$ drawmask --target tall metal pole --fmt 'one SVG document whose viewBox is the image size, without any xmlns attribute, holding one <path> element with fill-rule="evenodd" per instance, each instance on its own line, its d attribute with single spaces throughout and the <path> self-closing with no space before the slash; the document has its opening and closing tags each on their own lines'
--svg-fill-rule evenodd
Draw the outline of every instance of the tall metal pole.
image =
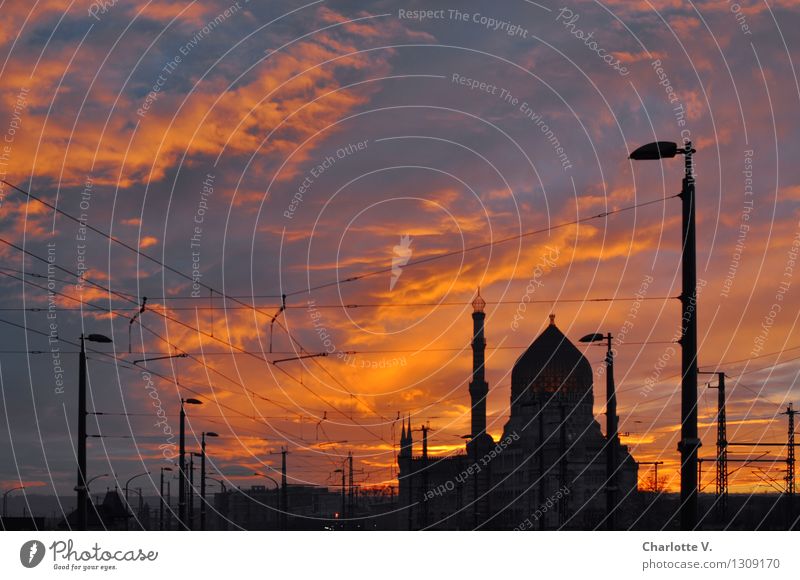
<svg viewBox="0 0 800 580">
<path fill-rule="evenodd" d="M 167 484 L 167 491 L 166 496 L 167 494 L 166 505 L 171 508 L 171 483 L 168 479 Z M 172 525 L 171 524 L 171 517 L 167 528 L 171 529 Z"/>
<path fill-rule="evenodd" d="M 726 407 L 725 376 L 724 372 L 718 372 L 718 406 L 717 429 L 717 457 L 716 470 L 717 468 L 716 489 L 717 499 L 721 515 L 721 519 L 724 523 L 727 517 L 728 483 L 726 419 Z"/>
<path fill-rule="evenodd" d="M 607 498 L 607 514 L 606 523 L 608 531 L 616 529 L 616 492 L 617 488 L 616 481 L 617 461 L 616 456 L 618 436 L 614 372 L 614 359 L 612 347 L 612 336 L 609 332 L 606 337 L 607 343 L 606 368 L 606 393 L 607 405 L 606 409 L 607 429 L 607 480 L 606 484 Z"/>
<path fill-rule="evenodd" d="M 787 457 L 786 462 L 787 466 L 786 485 L 786 492 L 790 497 L 794 495 L 795 491 L 794 462 L 795 464 L 794 437 L 794 416 L 798 411 L 794 410 L 791 403 L 784 414 L 788 415 L 787 450 Z"/>
<path fill-rule="evenodd" d="M 86 482 L 86 467 L 87 457 L 86 445 L 87 441 L 86 430 L 86 386 L 87 364 L 84 337 L 81 333 L 80 342 L 79 370 L 78 415 L 78 445 L 77 496 L 77 529 L 83 531 L 87 530 L 87 515 L 88 493 Z"/>
<path fill-rule="evenodd" d="M 164 531 L 164 471 L 163 466 L 160 470 L 160 480 L 159 497 L 160 501 L 159 520 L 159 530 Z"/>
<path fill-rule="evenodd" d="M 185 461 L 185 418 L 186 418 L 183 399 L 181 399 L 179 422 L 179 471 L 178 508 L 179 529 L 186 530 L 186 479 L 185 470 L 186 466 Z"/>
<path fill-rule="evenodd" d="M 205 434 L 203 431 L 201 439 L 201 472 L 200 476 L 201 480 L 201 494 L 200 517 L 200 529 L 204 531 L 206 528 L 206 478 L 205 474 L 206 452 L 206 447 Z"/>
<path fill-rule="evenodd" d="M 428 432 L 430 428 L 429 425 L 423 424 L 421 428 L 422 434 L 422 483 L 421 494 L 423 499 L 422 504 L 422 528 L 427 529 L 429 518 L 428 501 L 426 500 L 429 487 L 428 458 Z"/>
<path fill-rule="evenodd" d="M 194 515 L 194 467 L 193 463 L 194 457 L 194 452 L 191 452 L 189 459 L 189 485 L 187 491 L 188 495 L 187 499 L 188 503 L 188 529 L 193 531 L 194 521 L 193 523 Z"/>
<path fill-rule="evenodd" d="M 341 495 L 341 501 L 342 523 L 342 527 L 345 528 L 345 522 L 347 517 L 346 504 L 346 472 L 343 465 L 342 471 L 342 480 L 341 484 L 342 488 Z"/>
<path fill-rule="evenodd" d="M 794 416 L 798 413 L 790 403 L 785 413 L 788 417 L 787 448 L 787 454 L 786 465 L 787 469 L 786 480 L 786 493 L 788 501 L 788 518 L 790 527 L 794 521 L 794 506 L 795 484 L 795 438 L 794 434 L 795 428 Z"/>
<path fill-rule="evenodd" d="M 281 452 L 281 517 L 282 529 L 286 530 L 288 526 L 288 499 L 287 476 L 287 457 L 288 450 L 282 447 Z"/>
<path fill-rule="evenodd" d="M 696 528 L 698 520 L 698 502 L 697 477 L 698 453 L 701 443 L 698 437 L 697 414 L 697 292 L 696 269 L 695 185 L 691 142 L 687 141 L 683 152 L 685 157 L 685 175 L 680 196 L 682 201 L 682 290 L 680 298 L 682 306 L 681 343 L 681 365 L 682 375 L 681 398 L 681 439 L 678 445 L 681 457 L 681 491 L 680 526 L 682 530 L 692 530 Z"/>
<path fill-rule="evenodd" d="M 562 403 L 560 407 L 559 446 L 559 453 L 560 457 L 559 464 L 559 493 L 566 486 L 567 476 L 567 429 L 566 406 Z M 558 501 L 559 527 L 563 525 L 566 521 L 566 500 L 562 491 L 562 496 Z"/>
<path fill-rule="evenodd" d="M 352 452 L 348 452 L 348 457 L 349 480 L 348 497 L 348 513 L 352 516 L 354 509 L 354 480 L 353 459 Z"/>
</svg>

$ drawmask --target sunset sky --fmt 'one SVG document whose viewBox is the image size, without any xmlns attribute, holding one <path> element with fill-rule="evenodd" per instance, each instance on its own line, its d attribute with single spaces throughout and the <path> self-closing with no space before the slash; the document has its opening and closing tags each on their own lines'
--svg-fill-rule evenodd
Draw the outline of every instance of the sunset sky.
<svg viewBox="0 0 800 580">
<path fill-rule="evenodd" d="M 265 483 L 251 474 L 280 467 L 280 447 L 288 447 L 290 483 L 337 484 L 333 472 L 352 451 L 359 485 L 394 485 L 401 415 L 431 427 L 431 453 L 457 452 L 469 430 L 470 304 L 479 286 L 486 308 L 489 431 L 497 438 L 509 414 L 511 366 L 555 314 L 558 327 L 574 342 L 591 331 L 619 336 L 616 363 L 620 432 L 637 461 L 662 461 L 669 489 L 678 490 L 680 415 L 680 349 L 674 341 L 680 322 L 680 189 L 683 159 L 634 163 L 628 153 L 648 141 L 691 139 L 696 149 L 700 370 L 727 372 L 729 441 L 785 441 L 787 404 L 798 403 L 800 251 L 800 117 L 796 43 L 784 33 L 800 26 L 792 0 L 747 1 L 583 2 L 286 2 L 54 1 L 2 3 L 0 78 L 0 177 L 50 204 L 46 206 L 5 184 L 0 191 L 0 321 L 0 487 L 39 486 L 42 493 L 72 494 L 80 332 L 107 334 L 115 344 L 90 344 L 90 408 L 88 433 L 108 436 L 89 440 L 89 476 L 113 472 L 121 483 L 138 472 L 153 471 L 153 482 L 137 484 L 156 494 L 158 467 L 167 466 L 168 430 L 178 433 L 179 397 L 198 397 L 204 405 L 188 407 L 189 447 L 196 450 L 201 431 L 219 432 L 208 444 L 212 467 L 235 486 Z M 782 490 L 785 464 L 731 465 L 731 492 Z M 702 458 L 714 455 L 716 378 L 702 374 L 698 392 Z M 596 372 L 595 413 L 604 429 L 603 348 L 581 345 Z M 738 447 L 730 457 L 785 457 L 785 449 Z M 703 490 L 713 491 L 713 465 L 704 465 Z M 185 353 L 189 357 L 157 360 L 135 368 L 133 361 Z M 330 355 L 271 364 L 274 360 L 324 352 Z M 131 324 L 144 296 L 146 310 Z M 158 426 L 157 403 L 168 419 Z M 92 491 L 114 485 L 105 477 Z"/>
</svg>

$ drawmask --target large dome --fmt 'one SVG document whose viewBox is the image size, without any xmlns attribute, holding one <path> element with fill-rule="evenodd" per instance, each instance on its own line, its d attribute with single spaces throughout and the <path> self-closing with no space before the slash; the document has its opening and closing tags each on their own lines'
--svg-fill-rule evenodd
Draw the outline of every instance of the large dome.
<svg viewBox="0 0 800 580">
<path fill-rule="evenodd" d="M 591 403 L 593 399 L 592 392 L 592 383 L 593 375 L 591 365 L 577 348 L 557 327 L 551 314 L 550 324 L 517 360 L 512 371 L 512 406 L 525 403 L 544 395 L 548 398 L 554 395 L 571 399 L 581 399 L 585 403 Z"/>
</svg>

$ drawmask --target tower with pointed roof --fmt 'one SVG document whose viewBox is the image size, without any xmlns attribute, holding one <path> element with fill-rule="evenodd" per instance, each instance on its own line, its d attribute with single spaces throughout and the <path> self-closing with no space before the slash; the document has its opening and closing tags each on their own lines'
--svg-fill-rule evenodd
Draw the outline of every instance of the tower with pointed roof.
<svg viewBox="0 0 800 580">
<path fill-rule="evenodd" d="M 471 439 L 476 442 L 486 443 L 491 440 L 486 431 L 487 424 L 486 419 L 486 406 L 489 389 L 488 384 L 485 379 L 485 351 L 486 347 L 485 330 L 485 310 L 486 303 L 480 294 L 480 287 L 472 303 L 473 309 L 472 317 L 473 323 L 473 332 L 471 345 L 473 363 L 469 390 L 471 406 Z"/>
<path fill-rule="evenodd" d="M 606 456 L 609 445 L 616 445 L 618 498 L 636 498 L 637 465 L 625 446 L 604 436 L 594 415 L 593 376 L 592 367 L 580 351 L 558 327 L 552 313 L 546 327 L 516 361 L 511 372 L 511 398 L 510 415 L 501 438 L 496 443 L 487 432 L 486 404 L 489 390 L 485 375 L 485 301 L 478 292 L 472 304 L 472 369 L 469 386 L 471 409 L 469 441 L 463 451 L 444 455 L 428 455 L 423 433 L 423 456 L 414 458 L 411 419 L 403 421 L 400 451 L 398 455 L 401 525 L 410 529 L 595 529 L 605 517 Z M 619 525 L 625 526 L 625 516 L 634 513 L 621 502 Z"/>
</svg>

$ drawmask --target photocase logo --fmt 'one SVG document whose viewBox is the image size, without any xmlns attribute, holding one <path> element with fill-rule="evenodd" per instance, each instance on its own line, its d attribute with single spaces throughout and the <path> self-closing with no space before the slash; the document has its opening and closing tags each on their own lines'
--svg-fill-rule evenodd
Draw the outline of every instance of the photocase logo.
<svg viewBox="0 0 800 580">
<path fill-rule="evenodd" d="M 45 547 L 43 543 L 37 540 L 30 540 L 23 544 L 20 550 L 20 560 L 23 566 L 27 568 L 33 568 L 40 564 L 45 555 Z"/>
<path fill-rule="evenodd" d="M 393 247 L 392 268 L 392 273 L 390 283 L 390 291 L 393 290 L 402 272 L 402 267 L 408 263 L 412 255 L 411 245 L 412 241 L 409 235 L 402 235 L 399 244 Z"/>
</svg>

